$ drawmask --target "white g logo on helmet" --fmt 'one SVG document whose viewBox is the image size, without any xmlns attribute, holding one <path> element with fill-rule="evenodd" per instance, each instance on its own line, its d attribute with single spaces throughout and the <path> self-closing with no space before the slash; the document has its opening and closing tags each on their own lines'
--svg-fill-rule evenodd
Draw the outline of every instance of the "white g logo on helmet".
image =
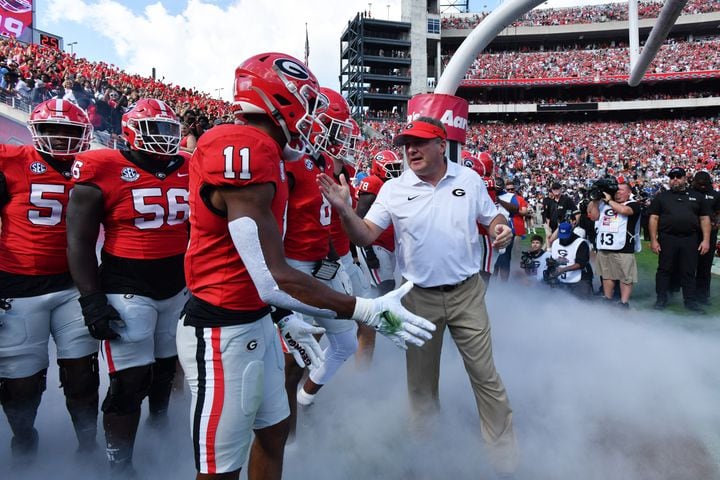
<svg viewBox="0 0 720 480">
<path fill-rule="evenodd" d="M 291 59 L 286 58 L 284 59 L 279 59 L 275 61 L 275 64 L 280 71 L 284 74 L 297 79 L 302 80 L 306 80 L 310 78 L 310 76 L 306 68 L 301 64 Z"/>
</svg>

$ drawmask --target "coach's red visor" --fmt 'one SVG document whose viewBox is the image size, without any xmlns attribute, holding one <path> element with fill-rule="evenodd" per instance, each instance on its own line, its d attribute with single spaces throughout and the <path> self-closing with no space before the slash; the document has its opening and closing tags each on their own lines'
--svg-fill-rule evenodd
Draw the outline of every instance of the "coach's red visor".
<svg viewBox="0 0 720 480">
<path fill-rule="evenodd" d="M 442 128 L 427 122 L 419 121 L 415 121 L 407 124 L 403 129 L 402 133 L 396 135 L 393 141 L 394 145 L 401 146 L 412 140 L 413 138 L 428 139 L 439 138 L 443 140 L 447 138 L 446 132 Z"/>
</svg>

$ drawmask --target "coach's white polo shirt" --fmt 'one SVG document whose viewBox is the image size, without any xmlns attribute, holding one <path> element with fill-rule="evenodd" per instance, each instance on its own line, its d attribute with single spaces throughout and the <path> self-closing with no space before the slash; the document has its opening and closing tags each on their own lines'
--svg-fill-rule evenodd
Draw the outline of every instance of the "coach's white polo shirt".
<svg viewBox="0 0 720 480">
<path fill-rule="evenodd" d="M 481 249 L 476 221 L 487 226 L 499 212 L 488 194 L 482 178 L 471 169 L 448 161 L 446 174 L 436 186 L 420 180 L 411 169 L 405 170 L 400 177 L 388 180 L 383 186 L 365 218 L 385 230 L 391 223 L 394 227 L 396 253 L 400 271 L 403 277 L 422 287 L 455 284 L 479 272 L 481 268 Z"/>
</svg>

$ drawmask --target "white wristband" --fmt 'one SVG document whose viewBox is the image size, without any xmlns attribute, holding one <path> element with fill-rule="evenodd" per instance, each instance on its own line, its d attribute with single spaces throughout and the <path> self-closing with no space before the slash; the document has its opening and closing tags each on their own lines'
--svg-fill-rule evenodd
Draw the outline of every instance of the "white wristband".
<svg viewBox="0 0 720 480">
<path fill-rule="evenodd" d="M 352 313 L 351 319 L 369 325 L 369 323 L 373 317 L 373 301 L 374 300 L 360 297 L 356 297 L 356 302 L 353 314 Z"/>
</svg>

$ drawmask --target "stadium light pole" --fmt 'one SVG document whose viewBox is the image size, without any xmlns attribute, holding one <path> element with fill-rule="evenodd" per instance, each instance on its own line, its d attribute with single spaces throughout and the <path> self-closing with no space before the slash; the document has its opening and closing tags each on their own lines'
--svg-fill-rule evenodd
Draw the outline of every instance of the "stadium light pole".
<svg viewBox="0 0 720 480">
<path fill-rule="evenodd" d="M 69 42 L 68 45 L 69 49 L 70 47 L 70 51 L 71 55 L 74 54 L 74 45 L 76 45 L 79 43 L 76 41 L 72 42 Z"/>
<path fill-rule="evenodd" d="M 446 67 L 437 84 L 434 93 L 454 95 L 467 70 L 480 53 L 499 33 L 514 21 L 546 0 L 506 0 L 479 23 L 462 43 Z"/>
<path fill-rule="evenodd" d="M 666 38 L 688 0 L 666 0 L 653 28 L 650 33 L 645 45 L 637 60 L 632 70 L 628 81 L 628 85 L 634 87 L 639 85 L 652 60 L 654 59 L 659 49 Z"/>
<path fill-rule="evenodd" d="M 216 96 L 219 100 L 221 98 L 220 93 L 221 92 L 224 90 L 224 87 L 218 87 L 220 88 L 215 88 L 214 91 L 216 91 Z"/>
</svg>

